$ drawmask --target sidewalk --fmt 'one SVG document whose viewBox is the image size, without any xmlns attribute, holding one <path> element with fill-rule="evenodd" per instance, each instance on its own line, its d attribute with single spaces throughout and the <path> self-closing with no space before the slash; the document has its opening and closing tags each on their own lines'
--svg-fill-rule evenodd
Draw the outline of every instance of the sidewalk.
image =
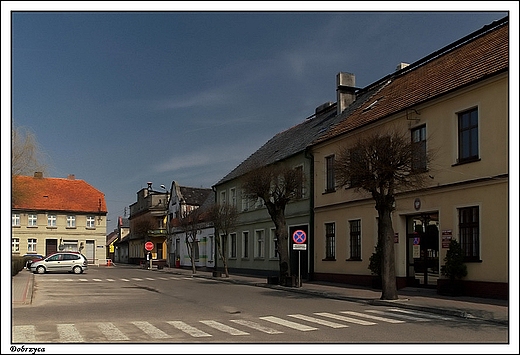
<svg viewBox="0 0 520 355">
<path fill-rule="evenodd" d="M 483 320 L 503 325 L 509 325 L 509 302 L 505 300 L 500 300 L 471 297 L 452 297 L 437 295 L 436 290 L 417 288 L 406 288 L 398 290 L 399 299 L 390 301 L 380 300 L 381 291 L 349 285 L 318 282 L 304 282 L 302 287 L 290 287 L 268 284 L 266 278 L 237 275 L 232 275 L 228 278 L 224 277 L 214 277 L 211 271 L 198 271 L 193 275 L 191 269 L 173 268 L 152 269 L 150 273 L 167 273 L 215 280 L 259 287 L 267 287 L 280 290 L 322 297 L 376 305 L 383 305 L 449 316 Z M 12 278 L 12 306 L 29 305 L 32 301 L 32 291 L 34 275 L 26 270 L 22 271 Z M 115 267 L 135 267 L 130 265 L 112 266 Z"/>
</svg>

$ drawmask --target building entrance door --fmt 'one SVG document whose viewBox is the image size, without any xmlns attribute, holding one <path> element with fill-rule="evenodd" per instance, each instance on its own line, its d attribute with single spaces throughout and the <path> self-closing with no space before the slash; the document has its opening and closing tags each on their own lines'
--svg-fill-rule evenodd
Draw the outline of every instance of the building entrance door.
<svg viewBox="0 0 520 355">
<path fill-rule="evenodd" d="M 438 212 L 426 213 L 407 217 L 407 277 L 409 286 L 418 286 L 423 287 L 436 288 L 439 275 L 439 243 Z"/>
</svg>

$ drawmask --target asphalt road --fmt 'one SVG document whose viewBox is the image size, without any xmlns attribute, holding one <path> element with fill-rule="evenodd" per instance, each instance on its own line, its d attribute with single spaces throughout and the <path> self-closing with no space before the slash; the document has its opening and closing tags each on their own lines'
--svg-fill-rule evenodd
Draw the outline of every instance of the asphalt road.
<svg viewBox="0 0 520 355">
<path fill-rule="evenodd" d="M 386 306 L 377 306 L 330 299 L 266 288 L 256 287 L 132 268 L 91 268 L 84 274 L 54 274 L 36 275 L 32 305 L 12 309 L 12 342 L 16 344 L 88 344 L 122 344 L 135 344 L 126 353 L 136 350 L 143 344 L 307 344 L 311 346 L 317 344 L 411 344 L 423 346 L 427 344 L 506 344 L 509 336 L 507 327 L 470 320 L 396 309 Z"/>
</svg>

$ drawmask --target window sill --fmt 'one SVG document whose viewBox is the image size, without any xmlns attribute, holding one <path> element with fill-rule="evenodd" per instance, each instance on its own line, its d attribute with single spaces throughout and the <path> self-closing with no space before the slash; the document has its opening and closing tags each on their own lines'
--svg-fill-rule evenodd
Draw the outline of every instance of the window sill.
<svg viewBox="0 0 520 355">
<path fill-rule="evenodd" d="M 359 258 L 348 258 L 350 259 L 346 259 L 346 261 L 351 261 L 360 262 L 363 260 Z"/>
<path fill-rule="evenodd" d="M 482 161 L 481 160 L 480 158 L 472 158 L 474 159 L 469 159 L 461 161 L 451 165 L 453 167 L 470 163 Z"/>
<path fill-rule="evenodd" d="M 336 189 L 331 189 L 333 190 L 326 190 L 321 194 L 323 195 L 332 193 L 336 192 Z"/>
<path fill-rule="evenodd" d="M 336 261 L 336 259 L 334 258 L 326 258 L 322 259 L 322 261 Z"/>
</svg>

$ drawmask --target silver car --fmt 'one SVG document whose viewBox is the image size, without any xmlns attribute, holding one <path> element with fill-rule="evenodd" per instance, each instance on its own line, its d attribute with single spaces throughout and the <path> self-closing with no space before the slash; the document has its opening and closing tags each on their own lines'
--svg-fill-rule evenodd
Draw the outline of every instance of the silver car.
<svg viewBox="0 0 520 355">
<path fill-rule="evenodd" d="M 78 252 L 57 252 L 41 260 L 34 261 L 30 265 L 30 270 L 34 273 L 43 274 L 47 272 L 72 272 L 78 274 L 83 273 L 88 267 L 88 262 L 85 256 Z"/>
</svg>

